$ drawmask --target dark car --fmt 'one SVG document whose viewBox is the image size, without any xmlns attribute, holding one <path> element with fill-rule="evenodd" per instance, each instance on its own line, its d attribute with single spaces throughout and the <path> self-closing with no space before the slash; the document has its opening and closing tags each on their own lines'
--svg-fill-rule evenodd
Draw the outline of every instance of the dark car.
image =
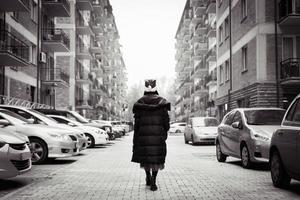
<svg viewBox="0 0 300 200">
<path fill-rule="evenodd" d="M 289 186 L 292 177 L 293 178 L 300 181 L 300 160 L 299 162 L 300 154 L 300 93 L 292 103 L 286 112 L 279 129 L 275 131 L 271 140 L 270 157 L 271 175 L 274 186 L 282 188 Z"/>
<path fill-rule="evenodd" d="M 91 122 L 87 119 L 85 118 L 75 111 L 64 110 L 48 109 L 34 109 L 46 115 L 56 115 L 63 116 L 68 118 L 79 122 L 83 124 L 83 125 L 90 126 L 94 127 L 99 128 L 106 131 L 109 136 L 110 141 L 111 140 L 115 138 L 115 134 L 113 133 L 112 129 L 113 128 L 108 125 L 102 125 L 97 123 Z"/>
</svg>

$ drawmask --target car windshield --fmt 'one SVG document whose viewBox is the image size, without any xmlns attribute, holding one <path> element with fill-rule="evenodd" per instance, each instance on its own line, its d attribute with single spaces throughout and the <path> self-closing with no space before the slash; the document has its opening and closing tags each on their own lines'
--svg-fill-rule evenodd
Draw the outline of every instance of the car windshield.
<svg viewBox="0 0 300 200">
<path fill-rule="evenodd" d="M 0 110 L 1 115 L 5 118 L 11 122 L 21 124 L 27 124 L 29 123 L 28 120 L 17 114 L 7 110 Z"/>
<path fill-rule="evenodd" d="M 29 110 L 33 116 L 34 115 L 37 118 L 43 122 L 48 125 L 54 125 L 54 126 L 58 124 L 59 123 L 55 120 L 47 116 L 42 113 L 39 112 L 32 109 L 29 109 Z"/>
<path fill-rule="evenodd" d="M 199 118 L 197 119 L 198 118 L 194 119 L 193 124 L 194 127 L 205 127 L 214 126 L 218 126 L 219 124 L 218 120 L 214 118 Z"/>
<path fill-rule="evenodd" d="M 284 116 L 285 112 L 284 110 L 250 110 L 245 112 L 244 111 L 247 123 L 247 124 L 252 125 L 280 125 Z"/>
<path fill-rule="evenodd" d="M 89 121 L 85 118 L 76 112 L 74 111 L 70 111 L 71 115 L 72 113 L 72 118 L 73 116 L 75 120 L 81 123 L 89 123 Z"/>
</svg>

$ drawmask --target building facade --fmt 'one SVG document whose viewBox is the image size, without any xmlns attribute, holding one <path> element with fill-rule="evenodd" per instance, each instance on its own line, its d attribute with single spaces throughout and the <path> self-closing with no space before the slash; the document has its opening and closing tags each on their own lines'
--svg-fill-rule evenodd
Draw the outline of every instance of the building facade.
<svg viewBox="0 0 300 200">
<path fill-rule="evenodd" d="M 215 110 L 214 103 L 216 96 L 217 89 L 216 86 L 216 6 L 216 2 L 213 0 L 188 0 L 186 3 L 176 36 L 176 62 L 177 60 L 176 69 L 178 86 L 176 91 L 177 97 L 175 105 L 175 115 L 176 121 L 186 120 L 186 118 L 194 116 L 215 116 Z"/>
<path fill-rule="evenodd" d="M 32 107 L 39 106 L 75 110 L 89 118 L 120 119 L 124 113 L 123 108 L 126 103 L 125 97 L 126 93 L 126 70 L 119 44 L 119 36 L 112 11 L 112 7 L 108 0 L 14 0 L 7 3 L 1 0 L 0 13 L 0 29 L 1 33 L 0 58 L 1 62 L 0 73 L 0 81 L 1 103 L 7 103 Z"/>
</svg>

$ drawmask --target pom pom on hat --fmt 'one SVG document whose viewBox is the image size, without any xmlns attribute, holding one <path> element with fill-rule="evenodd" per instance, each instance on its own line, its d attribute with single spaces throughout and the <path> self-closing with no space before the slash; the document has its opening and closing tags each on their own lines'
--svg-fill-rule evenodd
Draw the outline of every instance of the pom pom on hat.
<svg viewBox="0 0 300 200">
<path fill-rule="evenodd" d="M 145 82 L 145 92 L 155 92 L 157 91 L 156 84 L 156 80 L 154 79 L 146 79 Z"/>
</svg>

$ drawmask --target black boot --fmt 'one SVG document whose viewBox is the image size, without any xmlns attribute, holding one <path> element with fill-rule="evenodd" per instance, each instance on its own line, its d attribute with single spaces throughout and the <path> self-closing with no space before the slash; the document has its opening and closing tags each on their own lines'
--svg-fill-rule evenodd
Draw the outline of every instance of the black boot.
<svg viewBox="0 0 300 200">
<path fill-rule="evenodd" d="M 150 189 L 153 191 L 156 191 L 158 188 L 156 184 L 156 179 L 158 171 L 152 171 L 151 187 Z"/>
<path fill-rule="evenodd" d="M 146 175 L 146 185 L 149 186 L 151 185 L 151 175 L 150 171 L 146 171 L 145 169 Z"/>
</svg>

